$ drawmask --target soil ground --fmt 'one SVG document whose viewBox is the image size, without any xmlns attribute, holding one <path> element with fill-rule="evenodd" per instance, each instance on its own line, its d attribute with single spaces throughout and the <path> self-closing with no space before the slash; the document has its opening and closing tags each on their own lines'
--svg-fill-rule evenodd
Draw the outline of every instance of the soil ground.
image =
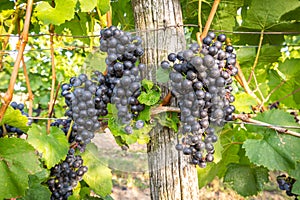
<svg viewBox="0 0 300 200">
<path fill-rule="evenodd" d="M 106 133 L 97 134 L 93 141 L 99 147 L 99 158 L 106 161 L 113 172 L 113 187 L 111 197 L 116 200 L 150 200 L 149 178 L 148 173 L 148 163 L 146 149 L 146 145 L 135 144 L 130 146 L 129 150 L 125 151 L 119 146 L 116 143 L 112 135 L 106 129 Z M 273 200 L 292 200 L 293 198 L 288 197 L 284 192 L 279 190 L 276 181 L 276 174 L 272 173 L 270 175 L 270 183 L 267 184 L 264 191 L 257 196 L 244 198 L 231 189 L 225 186 L 220 180 L 216 179 L 206 186 L 199 190 L 200 196 L 200 200 Z"/>
</svg>

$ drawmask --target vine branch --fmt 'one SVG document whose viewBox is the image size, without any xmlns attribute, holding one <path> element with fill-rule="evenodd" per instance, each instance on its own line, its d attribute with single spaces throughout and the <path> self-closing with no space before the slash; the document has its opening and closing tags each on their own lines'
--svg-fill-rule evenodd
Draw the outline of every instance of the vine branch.
<svg viewBox="0 0 300 200">
<path fill-rule="evenodd" d="M 50 37 L 50 51 L 51 57 L 52 75 L 52 80 L 51 89 L 49 105 L 48 112 L 48 116 L 50 119 L 53 112 L 54 104 L 55 103 L 54 94 L 56 79 L 55 58 L 54 60 L 54 49 L 53 44 L 54 46 L 53 36 L 54 38 L 53 34 L 51 34 Z M 49 134 L 50 128 L 51 120 L 48 120 L 47 127 L 47 131 Z M 49 31 L 51 33 L 54 33 L 54 27 L 51 23 Z"/>
<path fill-rule="evenodd" d="M 213 20 L 219 4 L 220 2 L 220 0 L 214 0 L 214 2 L 212 8 L 208 17 L 208 19 L 206 23 L 203 31 L 200 37 L 201 42 L 202 40 L 205 36 L 206 36 L 208 32 L 210 27 Z"/>
<path fill-rule="evenodd" d="M 268 123 L 256 120 L 251 118 L 246 114 L 233 114 L 234 119 L 239 119 L 245 122 L 252 123 L 258 125 L 267 127 L 276 131 L 280 133 L 282 133 L 298 137 L 300 137 L 300 133 L 298 133 L 294 131 L 289 130 L 285 128 L 276 126 Z"/>
<path fill-rule="evenodd" d="M 238 73 L 235 77 L 243 88 L 245 89 L 245 92 L 255 99 L 260 106 L 262 103 L 262 102 L 250 88 L 246 80 L 244 75 L 238 62 L 236 62 L 236 66 L 238 69 Z"/>
<path fill-rule="evenodd" d="M 287 129 L 287 128 L 270 124 L 268 123 L 253 119 L 250 117 L 253 117 L 253 115 L 245 114 L 233 114 L 234 120 L 239 119 L 250 124 L 267 127 L 276 131 L 282 133 L 298 137 L 300 137 L 300 133 L 293 131 Z M 175 112 L 179 113 L 180 111 L 181 110 L 177 107 L 157 106 L 159 107 L 152 108 L 150 112 L 151 112 L 151 116 L 152 116 L 165 112 Z M 291 128 L 299 128 L 297 127 L 288 127 Z"/>
<path fill-rule="evenodd" d="M 20 37 L 21 43 L 14 66 L 7 91 L 5 94 L 3 104 L 0 109 L 0 122 L 1 122 L 3 118 L 7 108 L 12 99 L 13 95 L 14 87 L 16 80 L 19 68 L 23 55 L 24 50 L 28 40 L 28 35 L 30 23 L 31 16 L 32 10 L 33 0 L 28 0 L 27 5 L 25 19 L 23 31 L 21 36 Z"/>
<path fill-rule="evenodd" d="M 28 115 L 31 116 L 32 116 L 33 108 L 33 102 L 34 96 L 31 89 L 29 78 L 27 71 L 27 69 L 24 59 L 23 55 L 22 57 L 23 72 L 24 74 L 26 83 L 28 92 L 29 108 Z"/>
<path fill-rule="evenodd" d="M 254 76 L 254 71 L 258 63 L 259 56 L 261 51 L 262 44 L 264 36 L 264 29 L 261 30 L 260 39 L 257 52 L 254 63 L 253 64 L 250 75 L 247 82 L 249 84 L 251 81 L 253 74 Z"/>
</svg>

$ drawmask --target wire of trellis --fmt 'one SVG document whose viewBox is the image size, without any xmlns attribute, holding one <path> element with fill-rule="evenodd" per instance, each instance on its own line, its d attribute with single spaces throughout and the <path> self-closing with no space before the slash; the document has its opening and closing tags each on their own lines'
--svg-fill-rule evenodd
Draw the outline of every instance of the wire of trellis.
<svg viewBox="0 0 300 200">
<path fill-rule="evenodd" d="M 269 127 L 271 125 L 274 127 L 278 128 L 295 129 L 300 129 L 300 125 L 298 126 L 279 125 L 268 124 L 270 125 L 259 124 L 248 122 L 229 121 L 226 121 L 226 123 L 238 124 L 245 125 L 251 125 L 265 127 Z M 59 120 L 64 120 L 69 119 L 65 117 L 61 118 L 55 118 L 39 117 L 27 117 L 28 119 L 39 120 L 57 120 L 61 119 Z"/>
<path fill-rule="evenodd" d="M 64 50 L 73 51 L 79 49 L 89 49 L 92 47 L 88 46 L 62 46 L 53 50 L 58 51 Z M 259 46 L 257 45 L 231 45 L 235 48 L 256 48 Z M 25 49 L 24 52 L 41 51 L 50 51 L 50 48 L 46 48 L 42 49 Z M 17 53 L 18 53 L 18 50 L 0 50 L 0 53 L 4 54 Z M 295 47 L 300 48 L 300 45 L 287 45 L 281 44 L 283 45 L 270 45 L 268 46 L 281 47 Z M 93 46 L 92 48 L 95 50 L 99 49 L 99 46 Z"/>
<path fill-rule="evenodd" d="M 81 38 L 101 37 L 100 36 L 100 34 L 92 35 L 74 35 L 62 34 L 52 33 L 54 34 L 48 33 L 41 33 L 37 34 L 29 34 L 28 37 L 35 37 L 48 36 L 52 35 L 62 37 Z M 140 30 L 136 30 L 130 32 L 134 33 L 139 33 L 157 31 L 164 30 L 168 28 L 187 27 L 200 27 L 196 24 L 178 24 L 176 25 L 169 25 L 158 28 L 152 29 Z M 262 33 L 259 31 L 235 31 L 221 30 L 211 29 L 211 31 L 218 32 L 233 34 L 244 34 L 255 35 L 259 35 Z M 300 31 L 266 31 L 262 34 L 267 35 L 299 35 Z M 0 37 L 20 37 L 20 35 L 8 34 L 0 34 Z"/>
</svg>

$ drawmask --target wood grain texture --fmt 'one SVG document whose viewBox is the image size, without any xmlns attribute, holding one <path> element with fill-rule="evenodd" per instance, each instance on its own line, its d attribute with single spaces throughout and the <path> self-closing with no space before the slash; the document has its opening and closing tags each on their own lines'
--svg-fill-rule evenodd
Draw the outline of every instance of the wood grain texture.
<svg viewBox="0 0 300 200">
<path fill-rule="evenodd" d="M 145 52 L 141 61 L 147 65 L 147 69 L 143 77 L 156 82 L 156 71 L 160 65 L 161 61 L 166 60 L 169 53 L 184 50 L 186 46 L 183 27 L 175 25 L 183 24 L 180 4 L 179 0 L 132 0 L 132 4 L 134 11 L 137 34 L 143 39 Z M 198 181 L 196 168 L 188 163 L 187 157 L 182 155 L 182 153 L 178 153 L 174 146 L 178 143 L 176 133 L 169 129 L 158 125 L 150 134 L 151 139 L 148 145 L 148 159 L 150 178 L 151 199 L 156 200 L 198 200 Z M 169 84 L 160 84 L 164 97 L 168 92 Z M 150 29 L 160 29 L 155 31 L 146 31 Z M 177 102 L 172 102 L 173 106 Z"/>
</svg>

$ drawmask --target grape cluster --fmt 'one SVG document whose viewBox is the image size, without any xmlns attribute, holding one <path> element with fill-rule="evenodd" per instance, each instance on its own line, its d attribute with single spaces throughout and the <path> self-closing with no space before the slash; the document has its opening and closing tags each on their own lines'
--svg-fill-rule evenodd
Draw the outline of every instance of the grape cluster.
<svg viewBox="0 0 300 200">
<path fill-rule="evenodd" d="M 217 37 L 213 32 L 209 32 L 207 37 L 204 38 L 202 48 L 197 44 L 192 44 L 189 49 L 176 54 L 172 53 L 168 55 L 168 61 L 161 61 L 161 67 L 170 71 L 169 77 L 171 82 L 171 94 L 176 97 L 180 109 L 181 133 L 183 134 L 182 143 L 176 145 L 176 150 L 182 150 L 184 155 L 191 155 L 191 163 L 199 165 L 201 167 L 205 167 L 207 162 L 212 162 L 214 159 L 214 148 L 213 144 L 218 140 L 216 133 L 215 127 L 222 126 L 226 120 L 232 120 L 232 114 L 236 108 L 231 104 L 235 99 L 231 93 L 233 89 L 231 86 L 232 81 L 232 76 L 236 75 L 238 71 L 235 66 L 236 58 L 231 45 L 224 45 L 226 38 L 225 34 L 221 34 Z"/>
<path fill-rule="evenodd" d="M 26 134 L 23 131 L 16 127 L 11 126 L 7 124 L 5 124 L 4 127 L 0 126 L 0 137 L 3 137 L 3 135 L 5 132 L 8 133 L 17 134 L 17 136 L 21 136 L 22 134 Z M 10 106 L 14 109 L 16 110 L 20 110 L 22 115 L 26 116 L 27 118 L 28 116 L 28 115 L 24 110 L 24 105 L 23 103 L 11 102 Z M 5 131 L 4 129 L 5 127 Z"/>
<path fill-rule="evenodd" d="M 287 195 L 290 196 L 295 196 L 295 200 L 297 200 L 298 195 L 297 195 L 293 193 L 292 194 L 292 189 L 293 185 L 296 181 L 296 180 L 290 177 L 288 177 L 285 175 L 279 175 L 281 176 L 277 176 L 277 181 L 278 185 L 281 190 L 285 190 Z"/>
<path fill-rule="evenodd" d="M 100 123 L 98 122 L 98 118 L 100 115 L 107 114 L 107 110 L 104 114 L 102 110 L 107 108 L 101 108 L 96 106 L 97 97 L 96 93 L 98 88 L 97 82 L 88 79 L 87 75 L 81 74 L 77 77 L 72 77 L 69 84 L 66 83 L 61 86 L 62 90 L 61 94 L 65 97 L 65 101 L 69 109 L 65 113 L 65 115 L 70 118 L 63 124 L 63 130 L 66 134 L 72 120 L 74 123 L 72 127 L 72 131 L 69 140 L 70 143 L 77 142 L 77 147 L 82 150 L 84 150 L 85 146 L 89 143 L 94 136 L 94 132 L 100 128 Z M 54 122 L 53 126 L 58 124 L 61 122 Z"/>
<path fill-rule="evenodd" d="M 108 28 L 101 31 L 100 50 L 107 53 L 108 55 L 106 59 L 107 69 L 106 81 L 108 88 L 113 90 L 107 94 L 111 99 L 111 103 L 115 104 L 118 111 L 118 117 L 121 123 L 127 125 L 125 129 L 126 133 L 132 133 L 132 128 L 128 127 L 133 118 L 138 116 L 139 112 L 143 111 L 145 106 L 139 103 L 137 99 L 141 92 L 141 72 L 146 68 L 144 64 L 140 63 L 136 66 L 138 59 L 145 53 L 141 45 L 142 41 L 140 37 L 131 35 L 130 33 L 120 30 L 113 26 Z"/>
<path fill-rule="evenodd" d="M 85 166 L 83 166 L 83 161 L 80 155 L 74 155 L 75 151 L 74 149 L 70 149 L 65 160 L 59 164 L 55 165 L 51 170 L 50 177 L 51 177 L 47 182 L 49 188 L 52 193 L 51 198 L 51 200 L 64 200 L 68 199 L 68 197 L 72 195 L 72 189 L 77 186 L 78 182 L 78 181 L 82 180 L 83 175 L 87 172 L 88 168 Z"/>
</svg>

